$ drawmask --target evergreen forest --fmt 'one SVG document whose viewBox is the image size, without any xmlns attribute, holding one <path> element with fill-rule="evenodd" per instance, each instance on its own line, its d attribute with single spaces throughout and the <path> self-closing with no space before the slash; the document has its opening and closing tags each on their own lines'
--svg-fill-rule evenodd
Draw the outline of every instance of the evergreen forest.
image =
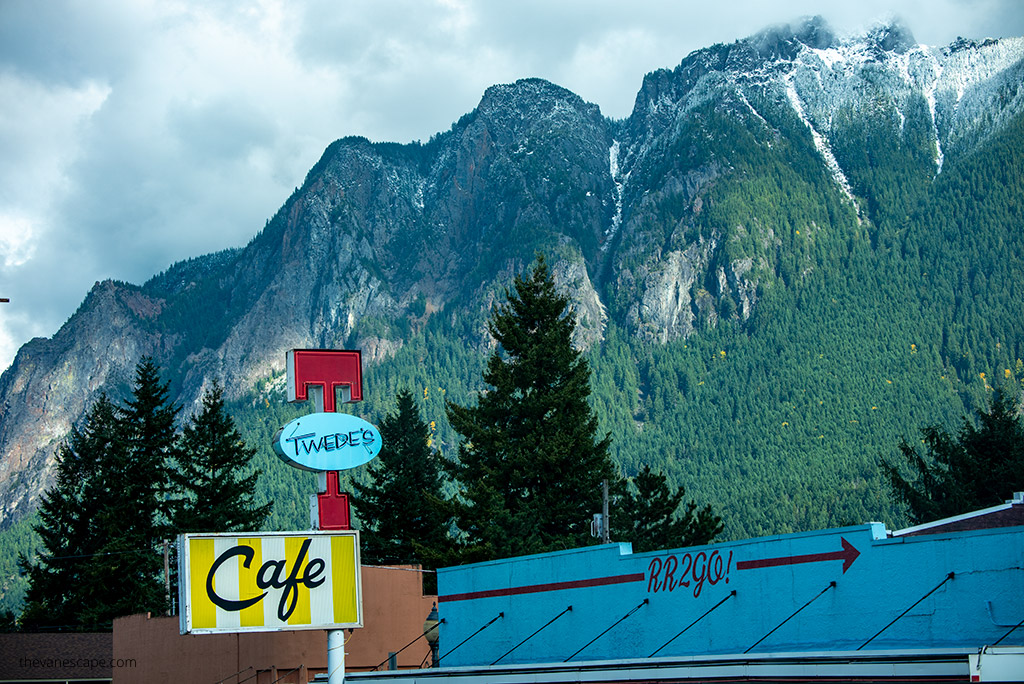
<svg viewBox="0 0 1024 684">
<path fill-rule="evenodd" d="M 805 240 L 803 254 L 783 255 L 779 280 L 764 288 L 752 317 L 725 316 L 689 337 L 664 344 L 640 342 L 614 321 L 608 321 L 603 342 L 589 350 L 593 404 L 603 433 L 610 433 L 612 458 L 626 476 L 635 476 L 645 464 L 652 466 L 701 504 L 713 504 L 725 523 L 723 540 L 880 521 L 895 529 L 908 523 L 907 511 L 893 498 L 879 464 L 897 454 L 901 438 L 914 439 L 923 425 L 957 425 L 988 402 L 998 388 L 1019 399 L 1024 382 L 1024 318 L 1020 292 L 1024 279 L 1024 121 L 1018 119 L 968 156 L 952 161 L 929 183 L 894 162 L 849 164 L 866 195 L 883 197 L 859 224 L 849 208 L 815 206 L 815 193 L 796 182 L 772 158 L 748 170 L 749 183 L 729 184 L 704 216 L 707 223 L 729 224 L 731 211 L 782 212 L 777 222 L 793 226 L 815 223 L 833 228 Z M 432 316 L 392 357 L 365 370 L 366 401 L 345 408 L 373 421 L 393 411 L 396 392 L 411 391 L 442 455 L 453 459 L 459 441 L 446 420 L 446 401 L 465 405 L 481 390 L 486 351 L 478 343 L 478 316 Z M 306 525 L 306 497 L 312 490 L 312 479 L 277 462 L 268 445 L 275 429 L 306 409 L 284 404 L 282 384 L 269 381 L 231 409 L 248 443 L 258 447 L 265 483 L 264 500 L 276 501 L 269 526 L 281 530 Z M 810 164 L 807 150 L 792 162 Z"/>
</svg>

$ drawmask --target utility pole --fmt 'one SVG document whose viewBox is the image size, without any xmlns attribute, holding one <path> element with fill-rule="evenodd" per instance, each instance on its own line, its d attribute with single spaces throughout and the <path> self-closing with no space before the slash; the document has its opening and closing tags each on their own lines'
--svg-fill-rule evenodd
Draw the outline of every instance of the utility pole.
<svg viewBox="0 0 1024 684">
<path fill-rule="evenodd" d="M 602 480 L 602 543 L 606 544 L 610 543 L 610 530 L 609 507 L 609 490 L 608 479 Z"/>
<path fill-rule="evenodd" d="M 171 617 L 172 613 L 170 590 L 169 552 L 169 541 L 164 538 L 163 543 L 164 575 L 165 585 L 166 615 Z"/>
</svg>

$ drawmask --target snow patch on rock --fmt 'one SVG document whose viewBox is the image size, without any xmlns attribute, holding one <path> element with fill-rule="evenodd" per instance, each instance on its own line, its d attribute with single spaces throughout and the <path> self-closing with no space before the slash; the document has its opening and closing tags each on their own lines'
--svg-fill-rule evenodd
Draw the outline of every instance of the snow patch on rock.
<svg viewBox="0 0 1024 684">
<path fill-rule="evenodd" d="M 795 87 L 794 78 L 795 72 L 791 71 L 785 78 L 786 94 L 788 99 L 797 115 L 810 131 L 815 146 L 824 159 L 827 166 L 831 173 L 833 178 L 841 188 L 846 196 L 856 205 L 851 186 L 836 159 L 827 138 L 816 129 L 806 114 L 803 105 Z"/>
</svg>

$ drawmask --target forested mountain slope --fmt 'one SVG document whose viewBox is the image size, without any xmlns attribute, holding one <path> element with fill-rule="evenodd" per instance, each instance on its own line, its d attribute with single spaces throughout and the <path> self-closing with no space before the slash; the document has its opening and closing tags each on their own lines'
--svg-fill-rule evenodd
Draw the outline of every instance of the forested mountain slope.
<svg viewBox="0 0 1024 684">
<path fill-rule="evenodd" d="M 1 525 L 8 526 L 30 511 L 46 483 L 56 446 L 101 388 L 118 397 L 140 356 L 153 355 L 188 408 L 213 378 L 221 378 L 250 442 L 258 445 L 275 527 L 305 527 L 311 479 L 288 469 L 269 453 L 270 434 L 303 408 L 283 405 L 284 353 L 294 347 L 362 348 L 368 400 L 352 409 L 374 421 L 391 408 L 396 389 L 412 388 L 436 429 L 436 445 L 452 455 L 455 437 L 444 420 L 444 400 L 471 401 L 489 345 L 485 318 L 509 281 L 542 249 L 581 316 L 576 341 L 592 357 L 595 408 L 613 437 L 613 456 L 628 474 L 649 462 L 723 513 L 730 538 L 868 521 L 900 521 L 879 477 L 877 458 L 923 424 L 953 421 L 1002 382 L 1021 390 L 1024 350 L 1024 227 L 1020 197 L 1024 196 L 1024 40 L 962 41 L 941 49 L 917 45 L 905 26 L 886 26 L 844 42 L 816 18 L 692 53 L 678 67 L 646 76 L 631 116 L 618 122 L 559 86 L 531 79 L 489 88 L 476 109 L 424 144 L 374 144 L 356 137 L 336 141 L 264 229 L 245 247 L 176 264 L 143 285 L 99 282 L 54 338 L 32 340 L 0 379 Z"/>
</svg>

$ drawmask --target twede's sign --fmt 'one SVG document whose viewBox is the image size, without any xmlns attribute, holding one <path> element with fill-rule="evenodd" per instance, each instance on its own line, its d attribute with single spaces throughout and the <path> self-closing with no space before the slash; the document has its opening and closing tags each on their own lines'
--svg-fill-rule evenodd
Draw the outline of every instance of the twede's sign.
<svg viewBox="0 0 1024 684">
<path fill-rule="evenodd" d="M 181 634 L 222 633 L 310 629 L 337 629 L 362 627 L 361 592 L 358 531 L 336 531 L 332 532 L 297 532 L 250 534 L 187 534 L 178 537 L 180 628 Z"/>
<path fill-rule="evenodd" d="M 313 413 L 293 420 L 280 429 L 273 438 L 273 448 L 278 457 L 293 467 L 311 471 L 325 471 L 350 469 L 364 464 L 376 457 L 381 448 L 381 436 L 379 430 L 366 420 L 349 414 L 337 413 Z"/>
</svg>

